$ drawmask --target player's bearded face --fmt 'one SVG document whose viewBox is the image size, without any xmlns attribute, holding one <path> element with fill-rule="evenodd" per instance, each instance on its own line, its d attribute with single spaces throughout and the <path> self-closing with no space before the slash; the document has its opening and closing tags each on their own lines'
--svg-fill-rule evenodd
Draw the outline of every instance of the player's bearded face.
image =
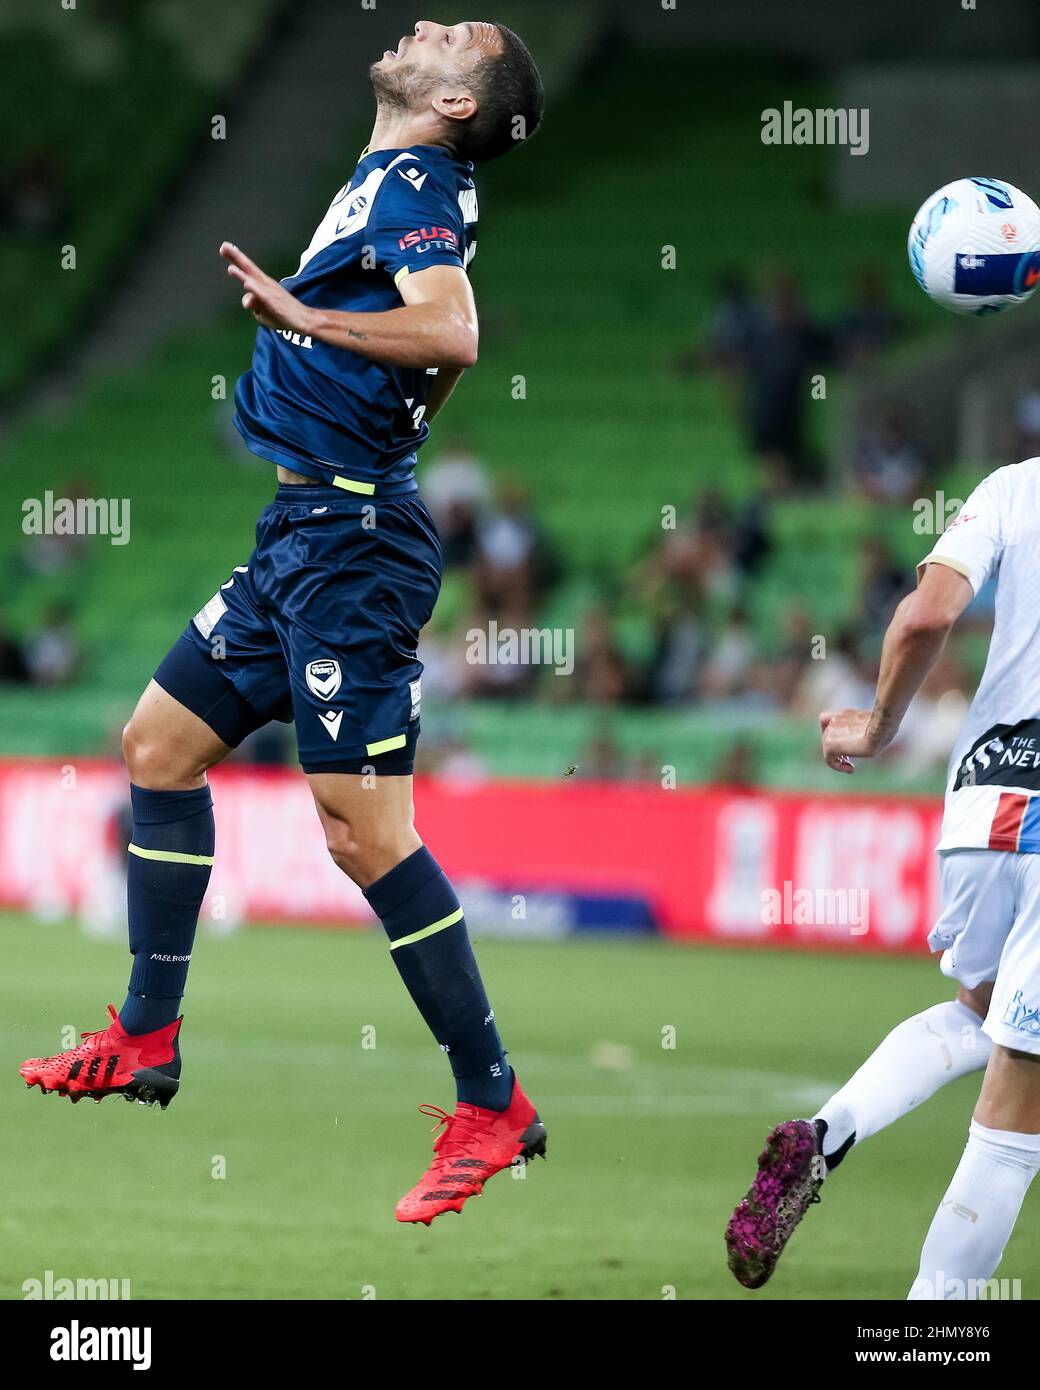
<svg viewBox="0 0 1040 1390">
<path fill-rule="evenodd" d="M 377 100 L 380 105 L 403 111 L 413 112 L 419 110 L 431 93 L 445 82 L 447 74 L 402 59 L 387 67 L 375 62 L 370 69 L 370 76 Z"/>
</svg>

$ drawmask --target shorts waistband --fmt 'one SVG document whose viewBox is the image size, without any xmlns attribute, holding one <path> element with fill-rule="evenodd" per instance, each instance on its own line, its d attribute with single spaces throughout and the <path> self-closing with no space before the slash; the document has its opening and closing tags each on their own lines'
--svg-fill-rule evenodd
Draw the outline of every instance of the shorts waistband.
<svg viewBox="0 0 1040 1390">
<path fill-rule="evenodd" d="M 418 485 L 414 478 L 395 483 L 365 484 L 366 488 L 371 487 L 371 491 L 360 491 L 325 483 L 303 484 L 279 483 L 273 502 L 287 504 L 303 504 L 317 501 L 323 503 L 340 503 L 351 502 L 362 504 L 369 501 L 410 496 L 418 493 Z"/>
</svg>

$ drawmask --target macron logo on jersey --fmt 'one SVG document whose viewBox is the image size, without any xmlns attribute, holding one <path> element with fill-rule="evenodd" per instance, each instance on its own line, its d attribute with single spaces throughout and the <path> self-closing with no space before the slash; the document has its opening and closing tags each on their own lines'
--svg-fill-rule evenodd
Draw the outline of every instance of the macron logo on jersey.
<svg viewBox="0 0 1040 1390">
<path fill-rule="evenodd" d="M 330 711 L 319 712 L 319 717 L 322 721 L 330 736 L 334 742 L 338 740 L 338 735 L 343 717 L 343 711 Z"/>
<path fill-rule="evenodd" d="M 416 191 L 421 190 L 428 176 L 428 171 L 421 172 L 417 167 L 408 167 L 410 168 L 398 170 L 399 176 L 403 178 L 410 183 L 414 187 Z"/>
</svg>

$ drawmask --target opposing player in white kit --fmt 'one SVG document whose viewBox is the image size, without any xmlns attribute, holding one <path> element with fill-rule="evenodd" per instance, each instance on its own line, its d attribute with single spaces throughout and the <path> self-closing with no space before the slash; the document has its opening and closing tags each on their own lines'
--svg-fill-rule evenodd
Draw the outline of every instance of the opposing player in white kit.
<svg viewBox="0 0 1040 1390">
<path fill-rule="evenodd" d="M 951 759 L 940 843 L 941 914 L 928 939 L 944 973 L 959 982 L 958 998 L 903 1021 L 812 1120 L 788 1121 L 769 1134 L 753 1186 L 735 1211 L 726 1233 L 730 1267 L 742 1284 L 757 1288 L 769 1278 L 798 1221 L 850 1147 L 909 1112 L 954 1077 L 987 1067 L 963 1157 L 928 1233 L 911 1299 L 977 1298 L 996 1268 L 1040 1159 L 1040 457 L 996 470 L 982 482 L 918 568 L 919 586 L 898 607 L 885 637 L 874 709 L 822 713 L 823 756 L 834 770 L 852 773 L 856 757 L 871 757 L 888 746 L 960 614 L 989 578 L 996 575 L 995 621 L 985 670 Z"/>
</svg>

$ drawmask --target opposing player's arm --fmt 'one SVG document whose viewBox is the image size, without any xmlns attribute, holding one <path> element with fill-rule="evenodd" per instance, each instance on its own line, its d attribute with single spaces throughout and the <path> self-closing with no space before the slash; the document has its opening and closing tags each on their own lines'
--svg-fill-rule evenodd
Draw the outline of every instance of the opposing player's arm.
<svg viewBox="0 0 1040 1390">
<path fill-rule="evenodd" d="M 926 564 L 917 590 L 903 599 L 897 608 L 884 639 L 876 696 L 873 710 L 824 711 L 820 716 L 823 753 L 827 764 L 836 771 L 853 772 L 855 757 L 870 757 L 882 751 L 892 741 L 909 706 L 942 651 L 952 627 L 973 597 L 973 588 L 963 573 L 938 559 Z"/>
<path fill-rule="evenodd" d="M 406 367 L 435 367 L 461 371 L 477 361 L 478 333 L 476 310 L 468 277 L 460 265 L 436 265 L 402 277 L 399 288 L 404 304 L 400 308 L 370 313 L 320 309 L 303 304 L 277 281 L 268 276 L 237 247 L 225 241 L 219 251 L 228 264 L 228 274 L 243 286 L 242 304 L 264 327 L 300 333 L 380 362 Z"/>
</svg>

